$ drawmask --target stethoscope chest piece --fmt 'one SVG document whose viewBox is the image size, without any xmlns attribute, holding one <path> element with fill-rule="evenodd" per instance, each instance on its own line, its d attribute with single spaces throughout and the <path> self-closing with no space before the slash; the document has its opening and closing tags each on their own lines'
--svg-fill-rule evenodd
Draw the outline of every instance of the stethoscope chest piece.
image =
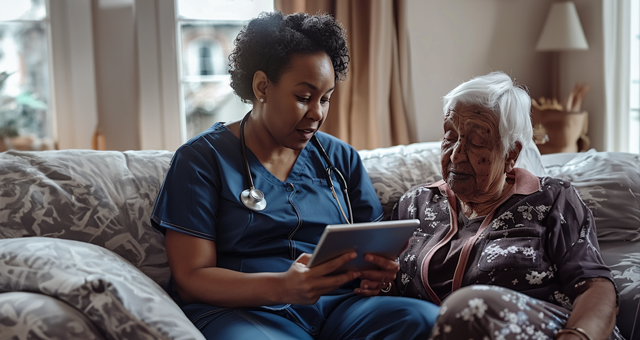
<svg viewBox="0 0 640 340">
<path fill-rule="evenodd" d="M 248 208 L 254 211 L 261 211 L 265 209 L 267 204 L 266 200 L 264 196 L 263 192 L 258 189 L 251 187 L 253 188 L 247 189 L 241 192 L 240 198 L 243 204 Z"/>
</svg>

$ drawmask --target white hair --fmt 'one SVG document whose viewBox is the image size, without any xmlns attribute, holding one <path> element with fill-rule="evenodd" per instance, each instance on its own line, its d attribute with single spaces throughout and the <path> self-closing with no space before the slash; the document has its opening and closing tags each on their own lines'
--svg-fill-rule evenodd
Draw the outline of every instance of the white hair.
<svg viewBox="0 0 640 340">
<path fill-rule="evenodd" d="M 458 104 L 469 105 L 476 105 L 487 109 L 496 115 L 499 120 L 499 131 L 505 155 L 510 151 L 515 149 L 517 141 L 524 147 L 533 139 L 533 130 L 530 116 L 531 106 L 531 99 L 527 91 L 519 86 L 505 73 L 499 71 L 476 77 L 459 85 L 443 97 L 443 108 L 445 117 L 449 110 L 453 108 Z"/>
</svg>

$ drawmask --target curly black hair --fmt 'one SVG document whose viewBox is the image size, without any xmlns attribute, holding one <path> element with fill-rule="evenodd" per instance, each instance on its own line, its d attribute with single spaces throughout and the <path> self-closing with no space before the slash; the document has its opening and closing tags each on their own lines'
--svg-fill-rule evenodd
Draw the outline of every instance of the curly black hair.
<svg viewBox="0 0 640 340">
<path fill-rule="evenodd" d="M 345 31 L 339 23 L 329 14 L 322 14 L 310 15 L 306 13 L 298 13 L 287 15 L 277 12 L 262 13 L 256 18 L 252 19 L 240 32 L 234 41 L 235 47 L 229 58 L 229 63 L 231 78 L 231 86 L 243 102 L 250 103 L 255 99 L 252 86 L 254 73 L 260 70 L 265 72 L 270 81 L 277 83 L 289 64 L 292 55 L 297 54 L 309 55 L 319 52 L 325 52 L 331 60 L 335 74 L 335 81 L 343 80 L 346 75 L 350 58 L 348 54 Z"/>
</svg>

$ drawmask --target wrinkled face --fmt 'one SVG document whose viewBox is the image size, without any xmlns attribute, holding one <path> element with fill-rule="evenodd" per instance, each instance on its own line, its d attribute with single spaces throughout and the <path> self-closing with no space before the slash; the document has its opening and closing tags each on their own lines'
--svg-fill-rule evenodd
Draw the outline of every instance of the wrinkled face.
<svg viewBox="0 0 640 340">
<path fill-rule="evenodd" d="M 269 82 L 265 90 L 266 96 L 265 113 L 263 122 L 274 139 L 281 145 L 291 149 L 298 150 L 303 149 L 311 138 L 327 118 L 329 107 L 329 101 L 335 86 L 335 80 L 334 69 L 330 59 L 326 53 L 321 52 L 310 55 L 294 55 L 289 64 L 277 83 Z"/>
<path fill-rule="evenodd" d="M 444 120 L 444 136 L 441 148 L 441 162 L 443 178 L 458 197 L 464 202 L 470 202 L 479 203 L 500 195 L 502 188 L 506 166 L 506 161 L 499 133 L 498 117 L 486 109 L 481 107 L 458 104 L 455 108 L 449 110 Z"/>
</svg>

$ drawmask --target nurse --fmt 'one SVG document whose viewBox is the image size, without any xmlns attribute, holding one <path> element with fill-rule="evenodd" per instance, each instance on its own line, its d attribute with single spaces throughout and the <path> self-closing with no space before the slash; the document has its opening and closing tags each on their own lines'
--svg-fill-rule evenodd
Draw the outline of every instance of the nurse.
<svg viewBox="0 0 640 340">
<path fill-rule="evenodd" d="M 366 258 L 378 266 L 378 270 L 329 275 L 333 270 L 355 257 L 353 252 L 313 268 L 306 266 L 326 224 L 381 220 L 382 208 L 357 152 L 344 142 L 318 131 L 327 117 L 330 100 L 337 81 L 345 78 L 349 59 L 344 30 L 330 15 L 289 14 L 264 13 L 251 21 L 238 35 L 230 61 L 231 85 L 238 96 L 254 108 L 239 122 L 217 123 L 179 148 L 175 154 L 158 197 L 152 218 L 153 225 L 164 232 L 176 299 L 186 314 L 208 339 L 422 339 L 428 337 L 438 311 L 435 305 L 417 299 L 377 296 L 394 279 L 399 267 L 398 262 L 371 255 Z"/>
</svg>

